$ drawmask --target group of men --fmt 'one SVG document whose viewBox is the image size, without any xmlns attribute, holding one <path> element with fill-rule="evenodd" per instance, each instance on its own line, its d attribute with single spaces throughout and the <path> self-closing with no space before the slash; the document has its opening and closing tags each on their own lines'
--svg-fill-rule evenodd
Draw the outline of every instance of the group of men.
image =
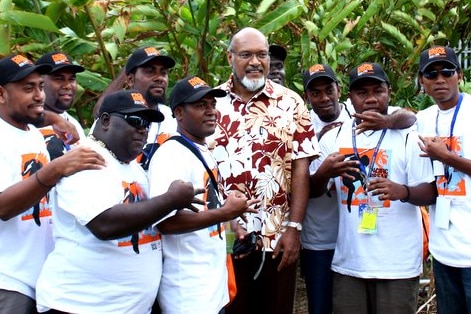
<svg viewBox="0 0 471 314">
<path fill-rule="evenodd" d="M 349 105 L 339 103 L 340 87 L 334 71 L 326 64 L 314 64 L 303 74 L 304 98 L 284 86 L 286 49 L 269 43 L 261 32 L 249 26 L 232 35 L 226 56 L 233 71 L 227 82 L 213 89 L 199 77 L 191 76 L 176 82 L 165 107 L 169 70 L 176 62 L 150 46 L 134 51 L 120 75 L 103 94 L 94 111 L 96 120 L 87 138 L 79 128 L 79 143 L 62 142 L 46 124 L 58 124 L 57 119 L 43 122 L 45 108 L 67 119 L 76 91 L 76 73 L 85 71 L 65 54 L 58 52 L 46 54 L 35 63 L 18 54 L 0 59 L 0 127 L 4 132 L 0 168 L 4 169 L 0 189 L 0 237 L 2 262 L 0 266 L 0 305 L 8 313 L 85 313 L 293 313 L 297 260 L 301 251 L 301 267 L 306 280 L 310 313 L 415 313 L 422 258 L 420 214 L 416 205 L 430 205 L 432 229 L 429 247 L 433 255 L 439 313 L 471 313 L 469 230 L 466 225 L 468 199 L 466 189 L 470 174 L 464 124 L 469 96 L 458 91 L 462 72 L 452 48 L 436 46 L 422 52 L 418 80 L 437 105 L 415 114 L 389 106 L 391 91 L 389 79 L 380 64 L 362 63 L 350 71 Z M 256 241 L 252 252 L 232 255 L 238 295 L 229 299 L 225 225 L 229 220 L 239 242 L 254 232 Z M 42 127 L 43 137 L 33 126 Z"/>
</svg>

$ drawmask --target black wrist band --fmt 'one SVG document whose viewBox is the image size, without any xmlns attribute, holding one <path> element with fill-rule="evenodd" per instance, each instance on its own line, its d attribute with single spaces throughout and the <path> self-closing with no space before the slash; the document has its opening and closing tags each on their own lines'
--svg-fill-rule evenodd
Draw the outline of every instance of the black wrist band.
<svg viewBox="0 0 471 314">
<path fill-rule="evenodd" d="M 404 203 L 409 201 L 410 195 L 410 190 L 408 186 L 407 185 L 403 185 L 406 189 L 407 193 L 406 198 L 399 200 Z"/>
</svg>

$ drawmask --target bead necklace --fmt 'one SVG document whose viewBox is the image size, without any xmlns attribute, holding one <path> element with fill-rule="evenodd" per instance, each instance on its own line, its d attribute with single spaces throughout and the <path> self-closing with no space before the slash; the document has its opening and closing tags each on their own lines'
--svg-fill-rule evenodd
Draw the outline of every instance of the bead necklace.
<svg viewBox="0 0 471 314">
<path fill-rule="evenodd" d="M 99 140 L 91 134 L 89 134 L 89 138 L 94 141 L 101 147 L 107 150 L 111 155 L 114 158 L 121 164 L 129 164 L 126 162 L 122 161 L 117 157 L 115 153 L 108 148 L 105 143 L 100 140 Z"/>
</svg>

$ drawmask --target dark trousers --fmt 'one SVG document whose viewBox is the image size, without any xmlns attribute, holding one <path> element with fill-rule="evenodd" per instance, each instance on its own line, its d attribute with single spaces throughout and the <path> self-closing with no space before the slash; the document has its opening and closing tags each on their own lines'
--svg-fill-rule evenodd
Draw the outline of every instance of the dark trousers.
<svg viewBox="0 0 471 314">
<path fill-rule="evenodd" d="M 235 298 L 226 308 L 226 314 L 293 314 L 296 283 L 296 262 L 284 269 L 278 273 L 277 268 L 281 260 L 281 254 L 274 260 L 271 252 L 266 252 L 265 260 L 262 271 L 255 281 L 254 276 L 260 266 L 262 259 L 262 252 L 257 251 L 242 259 L 234 259 L 234 266 L 237 288 L 237 294 Z"/>
<path fill-rule="evenodd" d="M 334 253 L 334 250 L 311 250 L 303 249 L 301 252 L 301 274 L 304 276 L 308 301 L 308 306 L 309 314 L 332 314 L 332 296 L 333 274 L 330 268 Z"/>
</svg>

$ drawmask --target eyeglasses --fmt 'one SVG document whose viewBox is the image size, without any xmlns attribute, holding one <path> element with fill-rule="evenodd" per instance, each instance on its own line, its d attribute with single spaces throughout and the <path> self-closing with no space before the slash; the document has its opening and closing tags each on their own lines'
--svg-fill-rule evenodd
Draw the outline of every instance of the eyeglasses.
<svg viewBox="0 0 471 314">
<path fill-rule="evenodd" d="M 236 52 L 232 50 L 231 51 L 232 53 L 237 55 L 240 59 L 244 60 L 248 60 L 252 59 L 254 55 L 255 55 L 258 60 L 264 60 L 268 58 L 269 57 L 269 53 L 267 51 L 263 51 L 257 52 L 255 53 L 246 51 L 240 52 Z"/>
<path fill-rule="evenodd" d="M 119 117 L 123 119 L 131 126 L 135 128 L 142 128 L 149 129 L 151 122 L 142 117 L 133 115 L 122 114 L 118 113 L 111 113 L 111 115 L 114 115 Z"/>
<path fill-rule="evenodd" d="M 455 74 L 456 70 L 457 69 L 445 69 L 447 68 L 440 70 L 435 70 L 424 72 L 423 75 L 426 78 L 430 80 L 436 79 L 440 73 L 443 77 L 447 78 L 451 77 Z"/>
</svg>

